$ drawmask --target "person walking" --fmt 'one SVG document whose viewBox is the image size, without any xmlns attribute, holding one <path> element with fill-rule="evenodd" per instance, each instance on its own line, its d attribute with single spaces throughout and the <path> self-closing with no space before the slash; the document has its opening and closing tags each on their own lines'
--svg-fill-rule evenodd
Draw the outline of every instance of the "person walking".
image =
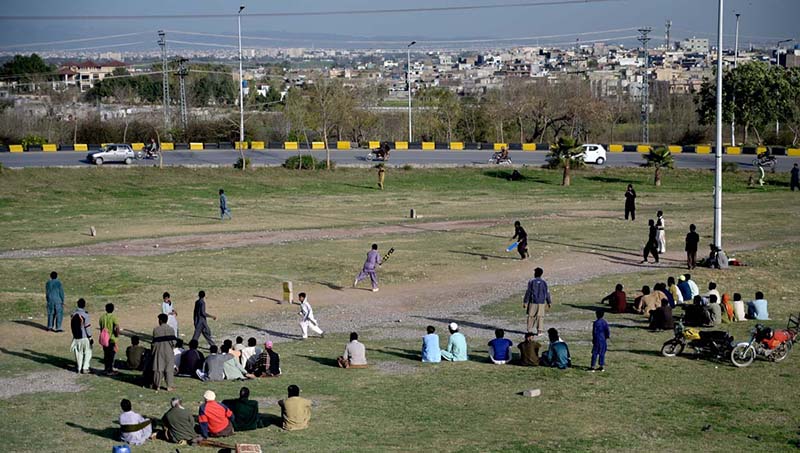
<svg viewBox="0 0 800 453">
<path fill-rule="evenodd" d="M 549 310 L 552 302 L 547 283 L 542 279 L 543 273 L 543 268 L 537 267 L 534 271 L 534 278 L 529 281 L 526 292 L 524 297 L 523 306 L 526 310 L 527 316 L 527 332 L 533 332 L 534 325 L 536 328 L 535 334 L 540 335 L 544 328 L 545 304 Z"/>
<path fill-rule="evenodd" d="M 227 214 L 229 220 L 232 220 L 231 212 L 227 204 L 227 198 L 225 194 L 223 189 L 219 189 L 219 198 L 220 218 L 221 222 Z"/>
<path fill-rule="evenodd" d="M 630 214 L 631 221 L 635 221 L 635 213 L 636 207 L 635 205 L 636 193 L 632 185 L 633 184 L 628 184 L 627 189 L 625 193 L 625 220 L 628 220 Z"/>
<path fill-rule="evenodd" d="M 291 301 L 301 306 L 299 314 L 301 318 L 300 325 L 303 339 L 308 339 L 308 329 L 310 328 L 314 332 L 318 334 L 322 337 L 324 337 L 324 332 L 319 327 L 318 321 L 314 318 L 313 309 L 307 299 L 306 293 L 302 292 L 298 294 L 299 303 Z"/>
<path fill-rule="evenodd" d="M 593 323 L 592 332 L 592 348 L 591 365 L 589 371 L 593 372 L 596 371 L 604 372 L 605 356 L 607 349 L 607 341 L 610 337 L 610 331 L 608 323 L 604 318 L 604 310 L 596 310 L 596 319 Z M 596 362 L 599 365 L 599 369 L 595 369 Z"/>
<path fill-rule="evenodd" d="M 62 283 L 58 278 L 58 273 L 54 271 L 50 273 L 50 279 L 46 283 L 45 289 L 46 293 L 47 325 L 47 331 L 62 332 L 63 308 L 65 297 Z"/>
<path fill-rule="evenodd" d="M 649 227 L 648 239 L 644 247 L 643 252 L 643 261 L 642 259 L 641 264 L 648 263 L 648 258 L 651 253 L 655 259 L 655 263 L 659 263 L 659 256 L 657 238 L 657 233 L 658 231 L 656 227 L 653 219 L 649 219 L 648 223 Z"/>
<path fill-rule="evenodd" d="M 378 167 L 378 185 L 381 191 L 382 190 L 384 189 L 385 172 L 386 173 L 385 167 L 383 164 L 379 164 Z"/>
<path fill-rule="evenodd" d="M 687 233 L 685 240 L 685 249 L 687 256 L 687 270 L 695 269 L 696 265 L 696 259 L 699 241 L 700 239 L 699 235 L 696 231 L 696 226 L 692 223 L 689 228 L 689 233 Z"/>
<path fill-rule="evenodd" d="M 82 374 L 90 374 L 90 364 L 92 356 L 92 348 L 93 342 L 91 334 L 91 324 L 89 314 L 85 311 L 86 301 L 81 297 L 77 302 L 77 309 L 72 313 L 70 324 L 73 339 L 71 346 L 71 350 L 75 356 L 77 373 Z"/>
<path fill-rule="evenodd" d="M 105 305 L 106 312 L 99 319 L 99 327 L 101 331 L 101 336 L 100 340 L 104 355 L 103 361 L 104 363 L 104 372 L 108 375 L 115 375 L 119 373 L 114 369 L 115 357 L 117 350 L 118 336 L 121 330 L 117 317 L 113 313 L 115 308 L 113 302 Z M 107 342 L 103 340 L 107 335 Z"/>
<path fill-rule="evenodd" d="M 800 190 L 800 168 L 798 167 L 798 163 L 794 163 L 792 168 L 790 172 L 790 190 L 793 191 L 796 189 Z"/>
<path fill-rule="evenodd" d="M 529 255 L 527 248 L 527 233 L 521 225 L 520 221 L 515 221 L 514 225 L 515 229 L 515 235 L 510 239 L 514 240 L 516 239 L 518 243 L 517 250 L 520 255 L 521 260 L 528 259 Z"/>
<path fill-rule="evenodd" d="M 167 315 L 168 319 L 167 323 L 174 331 L 176 338 L 179 336 L 178 330 L 177 313 L 171 300 L 170 292 L 164 292 L 162 298 L 162 313 Z"/>
<path fill-rule="evenodd" d="M 371 283 L 373 292 L 378 292 L 378 281 L 376 271 L 378 266 L 382 265 L 382 261 L 378 251 L 378 244 L 372 244 L 371 249 L 368 253 L 361 271 L 356 278 L 352 287 L 356 287 L 360 281 L 369 276 Z"/>
<path fill-rule="evenodd" d="M 165 382 L 167 392 L 174 390 L 173 385 L 175 359 L 173 350 L 176 338 L 175 333 L 172 327 L 168 325 L 168 315 L 162 313 L 158 315 L 158 321 L 159 325 L 153 330 L 152 337 L 152 351 L 151 351 L 153 375 L 153 386 L 157 393 L 160 390 L 162 378 Z"/>
<path fill-rule="evenodd" d="M 657 235 L 656 239 L 657 241 L 658 253 L 662 254 L 666 252 L 665 226 L 663 215 L 663 211 L 659 210 L 657 213 L 656 227 L 657 231 Z"/>
<path fill-rule="evenodd" d="M 193 314 L 193 318 L 195 330 L 193 335 L 192 340 L 198 340 L 201 335 L 205 338 L 209 345 L 209 346 L 216 345 L 212 338 L 212 334 L 207 322 L 207 318 L 217 319 L 217 317 L 206 312 L 205 292 L 201 290 L 198 294 L 198 300 L 195 302 Z"/>
</svg>

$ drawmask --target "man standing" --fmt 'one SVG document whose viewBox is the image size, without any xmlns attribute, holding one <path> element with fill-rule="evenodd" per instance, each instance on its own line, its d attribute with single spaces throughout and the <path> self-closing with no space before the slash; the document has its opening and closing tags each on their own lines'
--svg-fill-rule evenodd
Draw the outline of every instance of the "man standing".
<svg viewBox="0 0 800 453">
<path fill-rule="evenodd" d="M 649 219 L 648 223 L 649 227 L 648 239 L 645 245 L 643 252 L 643 259 L 641 264 L 648 263 L 648 258 L 651 253 L 655 259 L 655 263 L 659 263 L 659 256 L 657 236 L 658 232 L 657 228 L 653 219 Z"/>
<path fill-rule="evenodd" d="M 657 213 L 656 227 L 657 229 L 657 237 L 658 253 L 662 254 L 666 252 L 665 226 L 663 215 L 663 211 L 659 210 Z"/>
<path fill-rule="evenodd" d="M 798 164 L 794 163 L 790 173 L 791 174 L 790 179 L 790 190 L 793 191 L 796 189 L 800 190 L 800 168 L 798 168 Z"/>
<path fill-rule="evenodd" d="M 632 221 L 635 221 L 635 211 L 636 209 L 635 205 L 636 193 L 632 185 L 633 184 L 629 184 L 625 193 L 625 220 L 628 220 L 630 214 L 630 216 Z"/>
<path fill-rule="evenodd" d="M 453 362 L 464 361 L 468 360 L 467 342 L 465 336 L 459 332 L 459 327 L 457 323 L 451 322 L 448 327 L 450 334 L 446 350 L 441 351 L 442 359 Z"/>
<path fill-rule="evenodd" d="M 192 340 L 198 340 L 201 335 L 204 337 L 210 346 L 216 344 L 213 340 L 211 332 L 206 319 L 209 317 L 216 321 L 217 317 L 206 312 L 205 292 L 201 290 L 198 294 L 198 300 L 195 302 L 193 314 L 193 318 L 195 330 L 193 335 Z"/>
<path fill-rule="evenodd" d="M 152 335 L 152 351 L 153 385 L 157 393 L 161 386 L 162 378 L 165 378 L 165 383 L 167 391 L 174 390 L 173 386 L 174 372 L 174 354 L 173 349 L 176 339 L 174 329 L 167 324 L 169 316 L 163 313 L 158 315 L 159 326 L 154 329 Z"/>
<path fill-rule="evenodd" d="M 378 281 L 376 273 L 377 267 L 381 265 L 382 261 L 378 251 L 378 244 L 372 244 L 371 249 L 368 253 L 364 264 L 362 270 L 356 278 L 353 285 L 355 287 L 363 279 L 369 276 L 372 286 L 372 292 L 378 292 Z"/>
<path fill-rule="evenodd" d="M 318 334 L 322 337 L 324 337 L 324 332 L 319 328 L 318 323 L 313 314 L 313 309 L 309 303 L 305 293 L 302 292 L 298 294 L 300 308 L 300 312 L 299 314 L 301 318 L 300 324 L 302 333 L 302 338 L 304 339 L 308 338 L 308 329 L 310 328 L 314 332 Z"/>
<path fill-rule="evenodd" d="M 515 221 L 514 225 L 515 229 L 515 235 L 510 239 L 518 241 L 517 250 L 520 256 L 521 260 L 526 260 L 529 256 L 527 248 L 528 244 L 527 239 L 527 233 L 521 225 L 520 221 Z"/>
<path fill-rule="evenodd" d="M 696 267 L 696 258 L 698 246 L 700 238 L 698 233 L 696 231 L 696 226 L 692 223 L 689 228 L 689 233 L 687 233 L 685 241 L 685 249 L 687 256 L 687 269 L 691 270 Z"/>
<path fill-rule="evenodd" d="M 223 189 L 219 189 L 219 198 L 220 218 L 221 222 L 227 214 L 229 220 L 232 220 L 231 212 L 227 205 L 227 198 L 225 194 Z"/>
<path fill-rule="evenodd" d="M 592 330 L 592 348 L 590 372 L 599 371 L 604 371 L 605 359 L 605 355 L 607 351 L 607 341 L 610 337 L 609 325 L 604 318 L 604 310 L 596 310 L 596 319 L 593 323 Z M 595 363 L 599 364 L 599 369 L 595 369 Z M 599 357 L 599 363 L 597 361 Z"/>
<path fill-rule="evenodd" d="M 182 402 L 180 398 L 172 398 L 171 403 L 171 408 L 166 412 L 162 418 L 162 423 L 165 428 L 165 432 L 167 440 L 174 443 L 183 444 L 193 442 L 199 438 L 195 432 L 195 423 L 194 418 L 189 411 L 182 406 Z"/>
<path fill-rule="evenodd" d="M 71 351 L 75 354 L 77 370 L 78 374 L 86 374 L 90 373 L 90 364 L 92 356 L 92 349 L 93 341 L 91 335 L 91 325 L 89 315 L 85 310 L 86 301 L 82 298 L 77 301 L 77 309 L 72 313 L 70 325 L 73 339 L 71 346 Z"/>
<path fill-rule="evenodd" d="M 385 167 L 383 164 L 379 164 L 378 167 L 378 185 L 381 191 L 382 190 L 384 189 L 385 171 L 386 173 Z"/>
<path fill-rule="evenodd" d="M 551 298 L 547 283 L 541 278 L 543 274 L 543 269 L 538 267 L 534 270 L 534 279 L 529 281 L 524 298 L 523 306 L 526 310 L 527 316 L 527 332 L 533 332 L 534 325 L 536 329 L 535 335 L 539 335 L 542 331 L 544 327 L 545 303 L 548 310 L 551 306 Z"/>
<path fill-rule="evenodd" d="M 117 317 L 113 314 L 115 306 L 110 303 L 105 306 L 106 313 L 101 316 L 99 320 L 99 327 L 101 331 L 101 337 L 100 342 L 103 347 L 104 357 L 104 370 L 107 375 L 115 375 L 119 373 L 114 369 L 115 357 L 117 349 L 118 336 L 121 330 Z M 108 344 L 103 344 L 102 331 L 106 329 L 108 336 Z"/>
<path fill-rule="evenodd" d="M 62 332 L 63 306 L 65 298 L 64 292 L 62 284 L 58 278 L 58 273 L 54 271 L 50 273 L 50 280 L 46 283 L 47 331 Z"/>
</svg>

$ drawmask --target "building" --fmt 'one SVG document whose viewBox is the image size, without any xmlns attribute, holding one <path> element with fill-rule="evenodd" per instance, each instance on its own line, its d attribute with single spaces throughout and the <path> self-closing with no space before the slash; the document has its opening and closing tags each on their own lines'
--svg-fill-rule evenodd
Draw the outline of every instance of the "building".
<svg viewBox="0 0 800 453">
<path fill-rule="evenodd" d="M 702 55 L 709 54 L 709 40 L 705 38 L 693 38 L 695 37 L 686 39 L 681 42 L 680 47 L 688 53 L 704 54 Z"/>
<path fill-rule="evenodd" d="M 98 63 L 91 60 L 87 60 L 80 62 L 67 62 L 60 66 L 58 70 L 59 80 L 68 86 L 77 86 L 82 92 L 88 90 L 93 87 L 95 83 L 102 80 L 118 68 L 126 68 L 125 64 L 115 60 L 111 60 L 102 63 Z"/>
</svg>

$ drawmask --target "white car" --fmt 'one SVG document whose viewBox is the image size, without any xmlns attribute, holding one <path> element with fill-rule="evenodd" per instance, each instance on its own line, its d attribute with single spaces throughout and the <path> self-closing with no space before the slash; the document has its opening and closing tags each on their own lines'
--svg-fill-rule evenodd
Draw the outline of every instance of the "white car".
<svg viewBox="0 0 800 453">
<path fill-rule="evenodd" d="M 90 163 L 98 165 L 109 162 L 122 162 L 129 166 L 135 158 L 135 154 L 129 144 L 108 144 L 99 150 L 90 152 L 87 155 L 87 159 Z"/>
<path fill-rule="evenodd" d="M 582 150 L 583 158 L 585 163 L 593 163 L 598 165 L 602 165 L 606 160 L 606 149 L 602 145 L 598 144 L 582 144 Z"/>
</svg>

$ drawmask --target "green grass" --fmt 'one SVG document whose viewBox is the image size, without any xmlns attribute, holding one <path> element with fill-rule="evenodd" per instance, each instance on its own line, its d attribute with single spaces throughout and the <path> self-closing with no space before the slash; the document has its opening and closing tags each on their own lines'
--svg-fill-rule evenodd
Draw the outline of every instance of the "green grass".
<svg viewBox="0 0 800 453">
<path fill-rule="evenodd" d="M 393 262 L 380 274 L 385 286 L 409 289 L 440 274 L 456 282 L 480 272 L 501 272 L 518 264 L 504 259 L 513 220 L 520 218 L 529 230 L 533 262 L 546 259 L 580 260 L 584 256 L 621 255 L 635 260 L 645 234 L 642 222 L 619 221 L 626 183 L 636 184 L 641 220 L 662 207 L 668 215 L 668 248 L 678 251 L 686 224 L 696 222 L 705 242 L 711 230 L 711 172 L 671 170 L 659 190 L 651 185 L 652 172 L 639 169 L 587 169 L 575 173 L 572 188 L 560 187 L 560 173 L 524 168 L 525 181 L 511 184 L 489 169 L 389 170 L 386 192 L 373 191 L 376 176 L 373 170 L 339 169 L 331 173 L 262 169 L 246 174 L 226 169 L 94 169 L 5 170 L 0 177 L 0 249 L 61 246 L 122 238 L 208 232 L 369 226 L 400 223 L 412 206 L 424 217 L 416 222 L 450 219 L 505 219 L 509 224 L 469 230 L 297 242 L 220 250 L 194 250 L 152 257 L 100 256 L 0 260 L 0 379 L 56 371 L 71 363 L 68 341 L 12 321 L 42 321 L 44 280 L 49 271 L 58 268 L 67 287 L 68 300 L 84 296 L 95 315 L 107 301 L 118 305 L 124 325 L 134 318 L 146 326 L 166 288 L 177 302 L 182 329 L 187 329 L 192 297 L 200 286 L 224 305 L 273 290 L 284 278 L 303 285 L 347 286 L 362 260 L 366 244 L 374 240 L 397 247 Z M 632 315 L 608 315 L 613 328 L 606 374 L 585 373 L 590 358 L 590 325 L 598 300 L 621 281 L 629 293 L 682 271 L 673 267 L 586 279 L 561 277 L 571 282 L 553 287 L 555 305 L 547 320 L 563 327 L 577 367 L 563 372 L 549 369 L 492 366 L 484 361 L 491 325 L 468 338 L 472 362 L 423 366 L 417 360 L 418 340 L 391 340 L 391 330 L 361 329 L 372 368 L 342 371 L 330 365 L 345 343 L 343 334 L 279 345 L 285 377 L 246 383 L 254 397 L 272 401 L 284 397 L 286 385 L 297 384 L 316 402 L 310 430 L 286 434 L 274 427 L 235 435 L 234 442 L 258 442 L 268 451 L 666 451 L 791 450 L 800 439 L 795 389 L 800 363 L 797 350 L 780 365 L 760 361 L 745 369 L 703 360 L 659 357 L 658 350 L 671 333 L 655 333 L 639 328 L 644 318 Z M 747 300 L 757 290 L 765 291 L 775 327 L 800 308 L 796 286 L 800 207 L 781 179 L 762 189 L 747 189 L 747 175 L 726 175 L 725 244 L 747 246 L 735 255 L 751 266 L 724 271 L 698 270 L 692 274 L 700 285 L 715 279 L 723 292 L 741 292 Z M 0 400 L 0 413 L 14 416 L 0 427 L 4 451 L 109 451 L 120 398 L 132 399 L 136 411 L 159 418 L 168 407 L 168 395 L 139 388 L 125 372 L 121 378 L 77 377 L 85 389 L 79 393 L 33 393 Z M 193 413 L 204 390 L 212 387 L 222 399 L 237 395 L 240 384 L 179 379 L 178 392 Z M 521 294 L 485 305 L 475 317 L 508 324 L 522 322 Z M 236 220 L 220 225 L 216 219 L 216 189 L 225 187 Z M 218 330 L 229 334 L 252 318 L 244 314 L 222 320 Z M 744 340 L 752 322 L 723 326 Z M 542 397 L 528 399 L 516 394 L 528 388 L 542 388 Z M 167 451 L 170 446 L 156 441 L 136 451 Z M 102 232 L 97 240 L 81 234 L 92 224 Z M 422 330 L 423 321 L 405 320 L 402 327 Z M 276 417 L 278 408 L 272 403 L 261 412 Z"/>
</svg>

